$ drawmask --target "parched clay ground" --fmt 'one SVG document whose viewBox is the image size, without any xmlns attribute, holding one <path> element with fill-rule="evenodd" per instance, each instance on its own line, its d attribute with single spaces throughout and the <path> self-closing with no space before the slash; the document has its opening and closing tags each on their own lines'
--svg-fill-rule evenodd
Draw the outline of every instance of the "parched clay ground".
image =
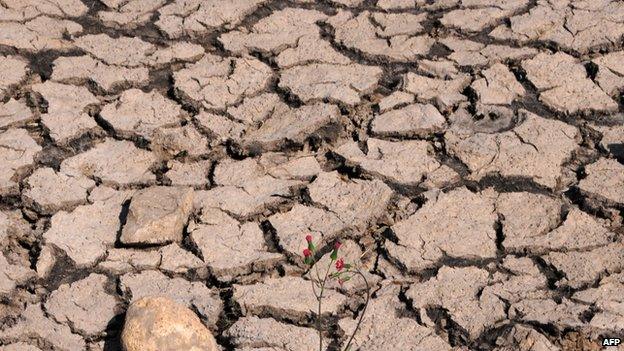
<svg viewBox="0 0 624 351">
<path fill-rule="evenodd" d="M 315 303 L 300 255 L 308 232 L 327 246 L 340 238 L 348 259 L 360 261 L 375 293 L 356 344 L 361 351 L 398 350 L 597 350 L 603 337 L 624 337 L 624 105 L 624 1 L 613 0 L 0 0 L 0 346 L 0 350 L 118 350 L 127 305 L 144 296 L 164 294 L 190 307 L 214 333 L 222 350 L 305 351 L 316 349 Z M 326 344 L 337 350 L 354 326 L 364 298 L 363 284 L 356 280 L 331 288 L 324 308 Z"/>
</svg>

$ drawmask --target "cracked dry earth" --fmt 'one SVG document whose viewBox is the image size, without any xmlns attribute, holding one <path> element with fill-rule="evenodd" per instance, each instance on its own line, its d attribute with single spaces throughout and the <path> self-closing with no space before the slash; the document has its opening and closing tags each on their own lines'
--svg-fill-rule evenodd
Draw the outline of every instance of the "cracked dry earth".
<svg viewBox="0 0 624 351">
<path fill-rule="evenodd" d="M 309 232 L 328 250 L 334 240 L 343 240 L 346 257 L 361 264 L 373 286 L 373 298 L 356 344 L 357 350 L 493 350 L 504 351 L 598 350 L 601 337 L 624 337 L 624 105 L 624 2 L 613 0 L 13 0 L 0 0 L 0 346 L 0 350 L 120 350 L 121 331 L 129 304 L 144 296 L 165 295 L 190 308 L 216 337 L 220 350 L 306 351 L 316 349 L 315 303 L 300 255 Z M 356 280 L 331 288 L 323 311 L 326 345 L 337 351 L 354 328 L 364 300 L 364 285 Z"/>
</svg>

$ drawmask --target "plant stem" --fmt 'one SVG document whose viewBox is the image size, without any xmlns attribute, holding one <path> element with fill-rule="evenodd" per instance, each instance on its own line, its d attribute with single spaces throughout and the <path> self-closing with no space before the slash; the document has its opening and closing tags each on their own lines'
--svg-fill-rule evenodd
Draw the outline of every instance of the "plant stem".
<svg viewBox="0 0 624 351">
<path fill-rule="evenodd" d="M 319 351 L 322 351 L 323 346 L 322 329 L 321 324 L 322 304 L 322 300 L 325 286 L 333 261 L 334 260 L 330 259 L 325 275 L 321 283 L 320 292 L 320 294 L 318 298 L 318 307 L 317 324 L 317 328 L 319 336 Z"/>
<path fill-rule="evenodd" d="M 365 283 L 366 287 L 366 299 L 364 307 L 362 311 L 361 312 L 358 322 L 344 350 L 344 351 L 348 351 L 351 344 L 356 334 L 360 327 L 367 308 L 369 303 L 370 297 L 370 288 L 368 282 L 366 278 L 361 272 L 360 270 L 356 268 L 355 272 L 360 275 Z"/>
</svg>

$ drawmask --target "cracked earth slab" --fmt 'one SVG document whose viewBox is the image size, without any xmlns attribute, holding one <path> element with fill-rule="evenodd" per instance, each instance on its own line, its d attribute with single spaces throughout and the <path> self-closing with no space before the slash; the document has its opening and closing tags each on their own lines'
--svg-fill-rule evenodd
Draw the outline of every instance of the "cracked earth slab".
<svg viewBox="0 0 624 351">
<path fill-rule="evenodd" d="M 623 337 L 624 315 L 622 308 L 624 129 L 622 120 L 624 7 L 620 1 L 480 0 L 222 0 L 0 0 L 0 300 L 0 350 L 109 350 L 162 348 L 161 342 L 225 351 L 305 351 L 318 345 L 316 306 L 301 254 L 310 233 L 319 247 L 317 267 L 327 266 L 332 245 L 340 239 L 345 260 L 357 263 L 373 290 L 361 329 L 351 346 L 360 350 L 598 350 L 602 337 Z M 356 278 L 342 284 L 330 282 L 322 312 L 326 351 L 344 348 L 363 308 L 366 283 Z M 157 316 L 180 332 L 170 337 L 150 316 Z"/>
</svg>

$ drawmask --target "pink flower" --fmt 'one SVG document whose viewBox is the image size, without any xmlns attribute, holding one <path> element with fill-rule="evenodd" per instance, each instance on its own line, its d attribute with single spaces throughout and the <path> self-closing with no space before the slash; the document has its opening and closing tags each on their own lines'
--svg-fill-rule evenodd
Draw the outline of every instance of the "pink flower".
<svg viewBox="0 0 624 351">
<path fill-rule="evenodd" d="M 307 242 L 311 242 L 313 238 L 312 239 L 312 235 L 307 235 L 305 238 Z"/>
<path fill-rule="evenodd" d="M 334 246 L 334 250 L 338 250 L 342 245 L 341 242 L 337 241 L 338 242 L 335 242 Z"/>
<path fill-rule="evenodd" d="M 306 248 L 306 249 L 303 250 L 303 254 L 305 258 L 306 257 L 307 258 L 311 256 L 312 254 L 311 250 Z"/>
<path fill-rule="evenodd" d="M 345 264 L 343 258 L 341 258 L 336 261 L 335 266 L 337 271 L 341 271 L 345 266 Z"/>
</svg>

